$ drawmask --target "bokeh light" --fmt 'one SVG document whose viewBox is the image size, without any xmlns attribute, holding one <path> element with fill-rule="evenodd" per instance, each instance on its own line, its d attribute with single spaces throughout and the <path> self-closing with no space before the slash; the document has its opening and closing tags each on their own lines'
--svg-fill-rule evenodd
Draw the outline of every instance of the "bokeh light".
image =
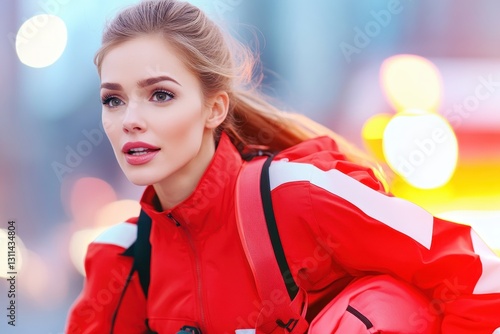
<svg viewBox="0 0 500 334">
<path fill-rule="evenodd" d="M 36 68 L 41 68 L 49 66 L 56 62 L 61 56 L 66 48 L 67 40 L 67 29 L 64 21 L 57 16 L 53 15 L 41 14 L 32 17 L 23 23 L 19 29 L 16 38 L 16 51 L 19 58 L 22 63 L 28 66 Z"/>
<path fill-rule="evenodd" d="M 380 162 L 386 161 L 385 160 L 383 153 L 382 145 L 383 135 L 385 128 L 393 116 L 392 114 L 383 113 L 381 114 L 377 114 L 369 118 L 364 124 L 362 130 L 362 135 L 363 141 L 366 147 L 375 158 Z"/>
<path fill-rule="evenodd" d="M 71 238 L 69 247 L 71 260 L 76 269 L 83 275 L 85 275 L 84 264 L 85 255 L 89 244 L 100 234 L 105 231 L 108 227 L 118 223 L 123 222 L 132 217 L 138 217 L 140 210 L 140 205 L 138 201 L 130 200 L 120 200 L 108 204 L 102 207 L 97 214 L 95 223 L 93 224 L 94 228 L 81 229 L 75 232 Z"/>
<path fill-rule="evenodd" d="M 69 211 L 75 223 L 79 226 L 95 226 L 96 220 L 96 216 L 99 210 L 107 204 L 115 201 L 117 196 L 113 188 L 105 181 L 101 179 L 92 177 L 83 177 L 76 181 L 71 188 L 69 196 L 69 202 L 65 194 L 65 187 L 62 188 L 62 200 L 65 206 L 69 207 Z"/>
<path fill-rule="evenodd" d="M 78 271 L 80 273 L 85 276 L 84 262 L 87 249 L 89 244 L 100 234 L 105 231 L 106 228 L 93 228 L 91 229 L 87 229 L 76 231 L 72 236 L 70 240 L 70 244 L 69 249 L 70 253 L 70 257 L 73 264 Z"/>
<path fill-rule="evenodd" d="M 94 226 L 99 227 L 104 227 L 112 225 L 117 223 L 122 222 L 132 217 L 137 217 L 139 214 L 141 208 L 139 202 L 134 200 L 120 200 L 108 204 L 101 208 L 98 213 L 96 219 Z"/>
<path fill-rule="evenodd" d="M 458 157 L 458 146 L 456 137 L 451 127 L 446 120 L 437 114 L 414 110 L 410 110 L 398 114 L 392 118 L 385 128 L 383 139 L 383 150 L 385 158 L 390 168 L 412 186 L 423 189 L 431 189 L 445 185 L 451 178 L 456 168 Z"/>
<path fill-rule="evenodd" d="M 388 101 L 397 112 L 410 109 L 420 109 L 428 111 L 436 111 L 439 104 L 442 92 L 442 80 L 438 70 L 435 65 L 425 58 L 414 55 L 396 55 L 385 60 L 381 66 L 380 75 L 382 87 Z"/>
<path fill-rule="evenodd" d="M 62 272 L 61 268 L 54 268 L 49 266 L 48 260 L 36 253 L 27 249 L 26 248 L 25 257 L 25 265 L 19 281 L 20 288 L 28 296 L 30 301 L 47 309 L 53 308 L 63 301 L 68 291 L 68 282 L 65 276 L 59 274 Z M 57 282 L 52 278 L 56 275 L 58 278 Z"/>
</svg>

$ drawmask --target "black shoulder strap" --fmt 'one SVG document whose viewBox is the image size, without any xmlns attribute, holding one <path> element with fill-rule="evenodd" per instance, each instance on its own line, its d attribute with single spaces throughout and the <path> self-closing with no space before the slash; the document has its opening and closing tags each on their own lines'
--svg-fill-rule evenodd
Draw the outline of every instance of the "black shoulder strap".
<svg viewBox="0 0 500 334">
<path fill-rule="evenodd" d="M 146 298 L 148 297 L 148 293 L 150 281 L 151 244 L 149 239 L 151 231 L 151 218 L 142 210 L 141 210 L 137 224 L 137 236 L 136 241 L 122 254 L 126 256 L 133 256 L 133 267 L 138 273 L 141 286 Z"/>
<path fill-rule="evenodd" d="M 261 198 L 266 222 L 268 231 L 275 255 L 275 257 L 279 267 L 289 295 L 291 300 L 293 300 L 297 294 L 299 289 L 291 274 L 289 266 L 285 256 L 277 225 L 272 202 L 271 193 L 269 170 L 270 165 L 273 159 L 273 156 L 269 156 L 263 165 L 260 177 L 260 186 Z"/>
</svg>

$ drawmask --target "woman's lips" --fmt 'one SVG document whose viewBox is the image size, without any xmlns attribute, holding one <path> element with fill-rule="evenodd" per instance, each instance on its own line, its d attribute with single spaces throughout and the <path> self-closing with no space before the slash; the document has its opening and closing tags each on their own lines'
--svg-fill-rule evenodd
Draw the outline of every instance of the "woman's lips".
<svg viewBox="0 0 500 334">
<path fill-rule="evenodd" d="M 145 164 L 152 160 L 156 155 L 159 151 L 161 149 L 150 144 L 142 142 L 128 142 L 122 147 L 122 151 L 125 155 L 126 160 L 128 164 L 135 165 L 140 165 Z"/>
<path fill-rule="evenodd" d="M 131 153 L 126 153 L 125 156 L 127 162 L 132 165 L 140 165 L 145 164 L 152 160 L 156 155 L 159 151 L 159 150 L 148 150 L 144 151 Z"/>
</svg>

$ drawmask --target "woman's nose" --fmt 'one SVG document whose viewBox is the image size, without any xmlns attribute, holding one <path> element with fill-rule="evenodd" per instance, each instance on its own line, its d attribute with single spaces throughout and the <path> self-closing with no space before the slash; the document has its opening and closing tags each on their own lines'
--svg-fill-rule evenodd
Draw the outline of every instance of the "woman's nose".
<svg viewBox="0 0 500 334">
<path fill-rule="evenodd" d="M 125 114 L 123 121 L 123 130 L 125 133 L 136 132 L 144 132 L 146 129 L 146 124 L 139 111 L 138 104 L 134 102 L 130 102 L 126 109 Z"/>
</svg>

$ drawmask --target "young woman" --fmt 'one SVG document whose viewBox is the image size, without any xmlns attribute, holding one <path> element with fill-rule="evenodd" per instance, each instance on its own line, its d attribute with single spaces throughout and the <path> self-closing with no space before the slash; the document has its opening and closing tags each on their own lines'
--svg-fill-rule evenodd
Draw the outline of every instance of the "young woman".
<svg viewBox="0 0 500 334">
<path fill-rule="evenodd" d="M 173 0 L 142 1 L 122 12 L 108 25 L 95 60 L 101 80 L 102 122 L 120 166 L 131 183 L 147 186 L 141 201 L 142 210 L 153 220 L 149 239 L 152 246 L 149 293 L 146 299 L 136 272 L 127 282 L 133 259 L 122 254 L 136 239 L 136 218 L 112 227 L 89 246 L 86 259 L 86 281 L 82 293 L 70 311 L 67 333 L 176 333 L 186 325 L 208 334 L 233 333 L 237 330 L 254 328 L 262 307 L 253 274 L 238 234 L 234 193 L 243 155 L 258 146 L 276 154 L 270 172 L 273 205 L 285 255 L 294 279 L 308 293 L 309 305 L 307 319 L 311 320 L 326 303 L 356 278 L 376 273 L 389 274 L 412 284 L 430 299 L 427 309 L 417 310 L 413 321 L 425 321 L 434 315 L 441 316 L 441 333 L 500 333 L 500 261 L 470 228 L 437 219 L 411 203 L 390 196 L 372 168 L 365 166 L 352 148 L 325 136 L 311 141 L 311 122 L 301 122 L 277 110 L 260 97 L 255 86 L 249 85 L 253 62 L 246 51 L 227 36 L 197 8 L 187 3 Z"/>
</svg>

